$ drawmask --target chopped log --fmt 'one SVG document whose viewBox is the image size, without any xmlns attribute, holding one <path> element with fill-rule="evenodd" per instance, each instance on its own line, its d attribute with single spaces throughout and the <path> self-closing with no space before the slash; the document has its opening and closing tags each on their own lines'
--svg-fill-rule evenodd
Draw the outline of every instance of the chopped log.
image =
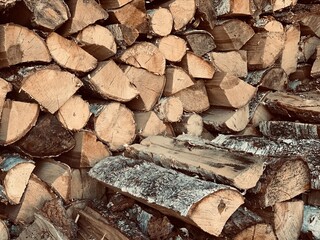
<svg viewBox="0 0 320 240">
<path fill-rule="evenodd" d="M 164 90 L 163 95 L 168 97 L 182 90 L 194 85 L 194 83 L 192 79 L 184 70 L 184 69 L 174 66 L 168 66 L 165 71 L 166 81 Z"/>
<path fill-rule="evenodd" d="M 320 48 L 319 45 L 316 49 L 316 59 L 313 64 L 311 70 L 311 72 L 310 73 L 313 78 L 317 78 L 320 77 Z"/>
<path fill-rule="evenodd" d="M 126 67 L 121 66 L 122 70 L 123 70 L 125 75 L 129 78 L 131 83 L 135 86 L 139 93 L 139 95 L 126 104 L 131 109 L 135 110 L 148 111 L 152 110 L 154 106 L 162 94 L 166 83 L 166 77 L 163 75 L 161 76 L 151 73 L 144 69 L 138 68 L 131 66 L 124 66 Z"/>
<path fill-rule="evenodd" d="M 119 156 L 117 157 L 111 157 L 103 160 L 90 170 L 90 176 L 100 181 L 109 187 L 126 195 L 134 198 L 151 207 L 155 208 L 161 212 L 178 218 L 186 222 L 196 226 L 209 233 L 216 236 L 220 234 L 225 223 L 230 216 L 243 202 L 243 197 L 234 189 L 227 186 L 205 181 L 190 177 L 172 170 L 162 168 L 151 163 L 139 160 L 135 160 Z M 129 188 L 128 186 L 132 185 L 132 181 L 140 183 L 138 188 Z M 210 209 L 210 214 L 207 213 L 208 209 Z M 196 193 L 193 189 L 197 189 Z"/>
<path fill-rule="evenodd" d="M 4 25 L 0 25 L 0 37 L 1 41 L 0 60 L 0 68 L 7 67 L 21 63 L 34 62 L 50 62 L 51 58 L 50 54 L 46 46 L 44 41 L 34 32 L 22 26 L 14 24 L 6 24 Z"/>
<path fill-rule="evenodd" d="M 160 120 L 167 122 L 178 122 L 180 119 L 183 113 L 183 105 L 179 98 L 175 97 L 167 97 L 169 98 L 164 98 L 160 99 L 158 103 L 154 108 L 155 113 L 157 114 Z"/>
<path fill-rule="evenodd" d="M 194 85 L 193 85 L 178 92 L 171 96 L 173 96 L 179 98 L 182 103 L 183 107 L 183 110 L 187 112 L 199 113 L 203 112 L 208 109 L 210 105 L 204 80 L 197 80 L 199 81 L 195 81 Z"/>
<path fill-rule="evenodd" d="M 105 105 L 99 115 L 95 118 L 94 127 L 95 132 L 98 138 L 109 146 L 111 151 L 120 151 L 126 144 L 130 144 L 134 141 L 136 129 L 135 125 L 134 116 L 132 112 L 124 105 L 117 102 L 113 102 Z"/>
<path fill-rule="evenodd" d="M 11 7 L 15 5 L 17 1 L 18 0 L 1 0 L 0 3 L 0 10 L 6 9 Z"/>
<path fill-rule="evenodd" d="M 2 113 L 6 98 L 8 92 L 12 91 L 12 84 L 8 82 L 0 77 L 0 120 L 1 118 Z"/>
<path fill-rule="evenodd" d="M 0 157 L 0 182 L 2 185 L 4 198 L 0 197 L 0 202 L 9 203 L 13 205 L 19 204 L 22 197 L 25 191 L 26 186 L 33 170 L 36 167 L 33 161 L 23 158 L 16 154 L 5 155 Z"/>
<path fill-rule="evenodd" d="M 228 73 L 220 72 L 216 72 L 212 80 L 209 80 L 205 82 L 206 89 L 208 94 L 210 105 L 229 107 L 236 108 L 240 108 L 246 105 L 254 96 L 256 92 L 256 88 L 248 84 L 242 80 Z"/>
<path fill-rule="evenodd" d="M 276 235 L 275 235 L 271 225 L 267 224 L 255 224 L 257 225 L 248 228 L 244 230 L 240 233 L 236 235 L 233 239 L 235 240 L 250 239 L 260 239 L 271 240 L 275 240 L 277 239 Z"/>
<path fill-rule="evenodd" d="M 306 62 L 313 56 L 316 51 L 317 47 L 320 43 L 320 39 L 318 37 L 314 36 L 301 36 L 299 44 L 298 62 Z"/>
<path fill-rule="evenodd" d="M 139 144 L 134 144 L 126 148 L 126 155 L 137 158 L 153 162 L 167 168 L 172 168 L 193 174 L 199 175 L 206 179 L 213 180 L 218 180 L 226 184 L 230 184 L 241 189 L 248 189 L 255 186 L 263 172 L 263 164 L 261 159 L 257 158 L 253 158 L 243 155 L 238 155 L 217 149 L 208 149 L 205 144 L 198 146 L 189 145 L 187 141 L 181 140 L 176 140 L 161 136 L 153 136 L 145 139 Z M 187 135 L 181 135 L 182 137 Z"/>
<path fill-rule="evenodd" d="M 164 8 L 160 8 L 156 9 L 151 9 L 147 11 L 147 13 L 150 24 L 149 23 L 150 30 L 149 30 L 152 35 L 161 36 L 166 36 L 170 34 L 172 30 L 173 26 L 173 17 L 171 13 L 168 9 Z"/>
<path fill-rule="evenodd" d="M 197 114 L 193 113 L 186 113 L 188 114 L 183 114 L 180 121 L 178 122 L 173 123 L 173 128 L 176 135 L 185 134 L 187 134 L 193 136 L 197 136 L 197 137 L 201 136 L 201 135 L 203 131 L 203 120 L 201 116 Z"/>
<path fill-rule="evenodd" d="M 256 128 L 261 122 L 268 121 L 272 120 L 274 117 L 270 112 L 266 106 L 261 103 L 259 103 L 255 109 L 251 112 L 250 110 L 250 122 L 252 126 L 252 127 Z"/>
<path fill-rule="evenodd" d="M 120 60 L 135 67 L 139 68 L 143 68 L 149 71 L 158 75 L 163 75 L 165 71 L 165 65 L 166 61 L 163 55 L 157 47 L 151 43 L 147 42 L 140 42 L 142 43 L 137 43 L 123 52 L 124 53 L 120 56 Z"/>
<path fill-rule="evenodd" d="M 164 136 L 171 137 L 175 137 L 176 135 L 173 128 L 172 123 L 167 123 L 169 122 L 163 124 L 167 125 L 166 126 L 166 129 L 163 135 Z"/>
<path fill-rule="evenodd" d="M 320 191 L 318 190 L 312 190 L 314 189 L 310 190 L 311 191 L 304 193 L 306 194 L 302 194 L 302 198 L 304 202 L 306 205 L 310 205 L 320 207 Z"/>
<path fill-rule="evenodd" d="M 66 71 L 57 70 L 51 69 L 44 69 L 35 72 L 24 79 L 20 88 L 29 95 L 52 114 L 56 112 L 63 104 L 67 102 L 74 93 L 83 85 L 80 79 L 79 79 L 74 75 Z"/>
<path fill-rule="evenodd" d="M 44 0 L 36 2 L 32 0 L 23 0 L 23 1 L 32 14 L 32 23 L 37 26 L 48 31 L 53 31 L 57 29 L 58 28 L 70 18 L 70 13 L 69 9 L 67 5 L 63 0 L 45 1 Z"/>
<path fill-rule="evenodd" d="M 156 44 L 166 60 L 174 62 L 180 62 L 183 57 L 186 53 L 187 48 L 185 40 L 177 36 L 173 35 L 168 35 L 157 40 Z"/>
<path fill-rule="evenodd" d="M 56 118 L 56 117 L 50 114 L 44 114 L 38 118 L 36 125 L 21 139 L 14 144 L 16 148 L 21 151 L 25 154 L 32 157 L 45 158 L 58 156 L 65 152 L 69 151 L 71 149 L 75 146 L 75 141 L 70 132 L 66 130 Z"/>
<path fill-rule="evenodd" d="M 211 32 L 214 38 L 214 39 L 216 46 L 216 50 L 221 51 L 227 51 L 240 50 L 245 43 L 255 34 L 254 31 L 249 25 L 242 21 L 237 19 L 228 19 L 230 20 L 220 21 L 222 22 L 217 22 L 215 26 Z"/>
<path fill-rule="evenodd" d="M 99 25 L 92 25 L 85 28 L 77 35 L 76 39 L 82 48 L 97 59 L 98 61 L 102 61 L 115 55 L 117 50 L 117 46 L 113 35 L 111 31 L 106 28 Z"/>
<path fill-rule="evenodd" d="M 109 10 L 107 9 L 112 9 L 121 7 L 132 1 L 133 0 L 100 0 L 99 2 L 103 8 Z"/>
<path fill-rule="evenodd" d="M 9 145 L 19 140 L 25 136 L 36 123 L 39 115 L 40 110 L 38 104 L 21 102 L 17 101 L 8 100 L 5 101 L 2 112 L 0 127 L 0 145 Z"/>
<path fill-rule="evenodd" d="M 248 73 L 247 66 L 247 52 L 242 50 L 238 51 L 220 52 L 212 52 L 208 53 L 210 60 L 218 71 L 228 73 L 237 77 L 246 77 Z"/>
<path fill-rule="evenodd" d="M 100 4 L 93 0 L 88 0 L 84 1 L 80 0 L 70 0 L 65 3 L 67 3 L 71 13 L 71 17 L 59 30 L 62 36 L 68 36 L 72 34 L 76 33 L 99 20 L 104 20 L 108 18 L 108 13 L 102 8 Z"/>
<path fill-rule="evenodd" d="M 10 238 L 9 230 L 4 220 L 0 219 L 0 239 L 5 240 L 9 240 Z"/>
<path fill-rule="evenodd" d="M 320 239 L 320 208 L 316 207 L 308 206 L 310 205 L 306 205 L 304 206 L 304 210 L 303 225 L 301 231 L 306 234 L 307 233 L 311 234 L 311 238 L 309 239 L 316 239 L 316 240 Z"/>
<path fill-rule="evenodd" d="M 97 65 L 97 59 L 96 59 L 78 46 L 74 41 L 65 38 L 54 32 L 47 37 L 46 42 L 51 55 L 56 62 L 62 67 L 75 72 L 88 72 L 94 69 Z"/>
<path fill-rule="evenodd" d="M 116 9 L 109 9 L 108 11 L 109 15 L 109 19 L 108 20 L 114 23 L 119 23 L 131 28 L 138 30 L 139 33 L 147 33 L 149 29 L 145 5 L 145 1 L 143 0 L 133 0 L 121 7 Z"/>
<path fill-rule="evenodd" d="M 312 65 L 305 63 L 301 63 L 303 64 L 298 64 L 297 67 L 296 71 L 289 76 L 289 80 L 291 80 L 292 81 L 288 84 L 292 83 L 297 80 L 302 82 L 303 81 L 307 79 L 310 79 L 311 73 L 311 71 Z M 289 89 L 287 90 L 293 90 L 295 89 L 291 86 L 288 86 Z"/>
<path fill-rule="evenodd" d="M 243 16 L 251 16 L 252 14 L 251 9 L 251 5 L 250 0 L 229 0 L 225 1 L 213 0 L 214 4 L 216 16 L 226 16 L 230 17 Z"/>
<path fill-rule="evenodd" d="M 213 29 L 216 21 L 215 11 L 214 6 L 214 2 L 210 0 L 196 0 L 197 12 L 197 13 L 202 21 L 204 26 L 207 26 L 209 29 Z"/>
<path fill-rule="evenodd" d="M 197 55 L 198 56 L 202 56 L 207 53 L 212 51 L 216 47 L 213 36 L 208 32 L 204 30 L 190 30 L 182 33 L 184 36 L 193 53 Z"/>
<path fill-rule="evenodd" d="M 96 136 L 93 132 L 86 130 L 81 130 L 75 133 L 74 136 L 76 143 L 74 148 L 67 152 L 63 154 L 59 157 L 59 160 L 66 163 L 73 168 L 85 168 L 94 166 L 100 160 L 111 155 L 111 153 L 107 147 L 102 142 L 98 141 Z"/>
<path fill-rule="evenodd" d="M 95 70 L 86 76 L 83 80 L 85 85 L 93 94 L 101 97 L 105 99 L 112 99 L 117 101 L 126 102 L 130 101 L 137 96 L 139 92 L 136 89 L 131 83 L 130 79 L 126 76 L 118 65 L 112 60 L 108 60 L 103 62 L 100 62 Z"/>
<path fill-rule="evenodd" d="M 150 112 L 135 112 L 134 114 L 134 118 L 136 125 L 136 134 L 144 138 L 150 136 L 162 134 L 166 131 L 166 126 L 153 111 L 148 111 Z"/>
<path fill-rule="evenodd" d="M 254 29 L 258 32 L 273 32 L 284 33 L 284 28 L 283 24 L 279 21 L 278 21 L 272 16 L 264 16 L 264 17 L 256 19 L 253 24 Z M 261 0 L 263 1 L 265 0 Z"/>
<path fill-rule="evenodd" d="M 223 133 L 239 132 L 245 129 L 249 122 L 249 106 L 245 105 L 244 107 L 237 109 L 218 108 L 214 107 L 203 113 L 202 112 L 203 123 L 207 130 L 215 132 L 216 131 Z"/>
<path fill-rule="evenodd" d="M 311 13 L 307 14 L 302 14 L 301 18 L 297 17 L 299 18 L 299 22 L 301 27 L 301 31 L 302 35 L 315 35 L 318 37 L 320 37 L 320 29 L 318 25 L 318 21 L 320 20 L 320 16 L 317 14 Z"/>
<path fill-rule="evenodd" d="M 117 46 L 121 46 L 120 47 L 125 49 L 128 46 L 130 46 L 135 42 L 139 35 L 139 31 L 134 28 L 129 27 L 123 24 L 112 24 L 106 26 L 111 32 L 115 39 Z"/>
<path fill-rule="evenodd" d="M 286 1 L 280 0 L 275 0 L 271 2 L 271 3 L 272 10 L 273 12 L 281 10 L 290 6 L 293 6 L 297 4 L 297 0 L 284 0 Z"/>
<path fill-rule="evenodd" d="M 44 182 L 48 184 L 53 191 L 66 202 L 68 202 L 72 199 L 70 198 L 71 186 L 71 171 L 70 167 L 66 164 L 56 161 L 52 159 L 42 159 L 42 160 L 38 162 L 34 171 L 34 174 L 38 177 Z"/>
<path fill-rule="evenodd" d="M 15 223 L 19 223 L 30 224 L 35 218 L 35 213 L 43 206 L 45 202 L 53 199 L 56 197 L 49 189 L 47 185 L 34 175 L 32 174 L 29 180 L 27 187 L 19 205 L 8 205 L 5 210 L 8 216 L 9 220 Z"/>
<path fill-rule="evenodd" d="M 185 56 L 182 59 L 179 65 L 185 70 L 194 78 L 207 79 L 212 79 L 213 76 L 215 72 L 215 69 L 211 62 L 207 61 L 193 53 L 194 52 L 187 52 Z"/>
</svg>

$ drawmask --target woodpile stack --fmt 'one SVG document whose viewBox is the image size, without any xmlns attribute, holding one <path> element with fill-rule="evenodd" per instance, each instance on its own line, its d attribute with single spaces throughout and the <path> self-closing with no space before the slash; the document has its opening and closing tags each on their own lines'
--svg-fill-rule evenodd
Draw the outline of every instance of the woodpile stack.
<svg viewBox="0 0 320 240">
<path fill-rule="evenodd" d="M 0 0 L 0 240 L 17 239 L 78 239 L 82 240 L 121 239 L 198 239 L 320 239 L 320 1 L 288 0 L 82 0 Z"/>
</svg>

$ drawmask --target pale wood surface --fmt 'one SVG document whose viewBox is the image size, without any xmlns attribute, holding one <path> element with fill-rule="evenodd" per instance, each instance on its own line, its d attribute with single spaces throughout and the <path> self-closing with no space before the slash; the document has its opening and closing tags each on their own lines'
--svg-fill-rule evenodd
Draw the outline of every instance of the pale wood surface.
<svg viewBox="0 0 320 240">
<path fill-rule="evenodd" d="M 194 136 L 201 136 L 201 135 L 203 131 L 203 120 L 201 116 L 197 114 L 193 113 L 186 113 L 188 114 L 183 114 L 180 121 L 175 123 L 173 123 L 173 128 L 176 135 L 184 134 L 188 134 Z"/>
<path fill-rule="evenodd" d="M 154 110 L 160 119 L 166 122 L 178 122 L 180 119 L 183 113 L 183 105 L 180 99 L 176 97 L 167 97 L 169 98 L 164 98 L 160 99 L 158 103 L 154 108 Z"/>
<path fill-rule="evenodd" d="M 185 40 L 177 36 L 173 35 L 169 35 L 158 39 L 156 43 L 161 53 L 162 53 L 166 60 L 173 62 L 180 62 L 183 57 L 186 53 L 187 48 L 187 44 Z"/>
<path fill-rule="evenodd" d="M 153 111 L 148 111 L 150 112 L 134 112 L 134 117 L 136 124 L 136 134 L 142 137 L 146 137 L 156 135 L 163 134 L 166 130 L 166 126 Z"/>
<path fill-rule="evenodd" d="M 7 240 L 9 240 L 10 239 L 9 230 L 4 221 L 0 219 L 0 239 Z"/>
<path fill-rule="evenodd" d="M 252 15 L 251 9 L 251 5 L 250 0 L 227 0 L 225 1 L 214 1 L 215 11 L 216 15 L 219 16 L 230 16 L 228 17 L 235 16 L 248 16 Z"/>
<path fill-rule="evenodd" d="M 8 94 L 11 90 L 12 92 L 12 84 L 6 81 L 0 77 L 0 118 L 1 120 L 2 111 L 6 98 L 7 92 Z"/>
<path fill-rule="evenodd" d="M 163 95 L 166 96 L 170 96 L 176 93 L 193 85 L 194 85 L 194 83 L 192 79 L 184 69 L 174 66 L 168 66 L 165 71 L 166 81 L 164 90 Z"/>
<path fill-rule="evenodd" d="M 119 46 L 122 48 L 126 48 L 126 47 L 131 45 L 135 42 L 139 35 L 139 33 L 137 29 L 130 27 L 127 26 L 123 24 L 111 24 L 106 26 L 112 33 L 118 46 Z"/>
<path fill-rule="evenodd" d="M 151 34 L 157 35 L 160 36 L 166 36 L 170 34 L 172 30 L 173 26 L 173 17 L 171 13 L 168 9 L 164 8 L 159 8 L 157 9 L 151 9 L 147 11 L 148 16 L 150 24 L 150 30 Z"/>
</svg>

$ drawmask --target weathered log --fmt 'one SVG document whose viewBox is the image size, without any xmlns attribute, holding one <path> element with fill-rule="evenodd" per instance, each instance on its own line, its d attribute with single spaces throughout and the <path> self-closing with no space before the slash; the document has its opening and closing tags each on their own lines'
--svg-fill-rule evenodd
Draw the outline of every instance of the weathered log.
<svg viewBox="0 0 320 240">
<path fill-rule="evenodd" d="M 136 134 L 142 137 L 146 137 L 156 135 L 163 134 L 166 130 L 166 126 L 153 111 L 150 111 L 146 112 L 134 112 L 134 117 L 136 125 Z"/>
<path fill-rule="evenodd" d="M 225 223 L 229 217 L 243 202 L 243 198 L 240 193 L 229 187 L 211 182 L 207 182 L 184 175 L 175 171 L 162 168 L 151 163 L 139 160 L 135 160 L 119 156 L 105 159 L 101 161 L 94 167 L 90 171 L 90 176 L 100 181 L 109 187 L 121 192 L 166 214 L 174 216 L 186 222 L 196 226 L 207 232 L 216 236 L 220 234 Z M 132 181 L 140 183 L 138 188 L 131 189 Z M 210 208 L 210 214 L 206 211 Z M 196 193 L 193 189 L 197 189 Z"/>
<path fill-rule="evenodd" d="M 173 62 L 180 62 L 183 57 L 186 53 L 187 48 L 187 44 L 185 40 L 177 36 L 173 35 L 168 35 L 157 40 L 156 43 L 161 53 L 162 53 L 166 60 Z"/>
<path fill-rule="evenodd" d="M 170 34 L 172 30 L 173 26 L 173 17 L 171 13 L 168 9 L 164 8 L 160 8 L 156 9 L 151 9 L 147 11 L 148 18 L 150 23 L 149 26 L 150 30 L 149 31 L 152 35 L 161 36 L 166 36 Z"/>
<path fill-rule="evenodd" d="M 310 205 L 320 207 L 320 191 L 318 190 L 313 190 L 313 189 L 303 194 L 302 197 L 303 200 L 306 205 Z"/>
<path fill-rule="evenodd" d="M 131 45 L 135 42 L 139 35 L 139 33 L 137 29 L 129 27 L 123 24 L 113 24 L 105 26 L 111 31 L 111 32 L 114 37 L 118 47 L 119 45 L 120 47 L 125 49 L 126 47 Z"/>
<path fill-rule="evenodd" d="M 180 119 L 183 113 L 183 105 L 180 99 L 176 97 L 167 97 L 169 98 L 164 98 L 160 99 L 158 103 L 154 108 L 155 113 L 156 113 L 161 120 L 167 122 L 178 122 Z"/>
<path fill-rule="evenodd" d="M 311 234 L 311 238 L 309 239 L 314 239 L 319 240 L 320 238 L 320 210 L 318 207 L 314 207 L 307 205 L 304 206 L 304 212 L 303 223 L 302 230 L 301 228 L 302 233 L 309 233 Z"/>
<path fill-rule="evenodd" d="M 202 56 L 207 53 L 212 51 L 216 47 L 213 36 L 208 32 L 204 30 L 190 30 L 182 33 L 184 36 L 193 53 L 197 55 L 198 56 Z"/>
<path fill-rule="evenodd" d="M 176 135 L 184 134 L 188 134 L 194 136 L 201 136 L 201 135 L 203 131 L 203 120 L 201 116 L 197 114 L 193 113 L 189 113 L 187 114 L 183 114 L 180 121 L 178 122 L 173 123 L 173 128 Z"/>
<path fill-rule="evenodd" d="M 209 29 L 213 29 L 216 21 L 215 11 L 214 6 L 214 2 L 210 0 L 196 0 L 197 11 L 196 13 L 197 17 L 199 15 L 200 18 L 203 23 L 203 25 L 208 27 Z"/>
</svg>

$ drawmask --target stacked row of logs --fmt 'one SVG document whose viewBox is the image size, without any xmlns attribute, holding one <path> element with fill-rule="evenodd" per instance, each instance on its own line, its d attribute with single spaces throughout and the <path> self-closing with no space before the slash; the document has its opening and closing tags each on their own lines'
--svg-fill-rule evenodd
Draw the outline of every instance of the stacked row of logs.
<svg viewBox="0 0 320 240">
<path fill-rule="evenodd" d="M 50 0 L 0 0 L 0 239 L 212 239 L 320 239 L 320 124 L 319 78 L 320 72 L 320 1 L 276 0 L 149 0 Z"/>
</svg>

